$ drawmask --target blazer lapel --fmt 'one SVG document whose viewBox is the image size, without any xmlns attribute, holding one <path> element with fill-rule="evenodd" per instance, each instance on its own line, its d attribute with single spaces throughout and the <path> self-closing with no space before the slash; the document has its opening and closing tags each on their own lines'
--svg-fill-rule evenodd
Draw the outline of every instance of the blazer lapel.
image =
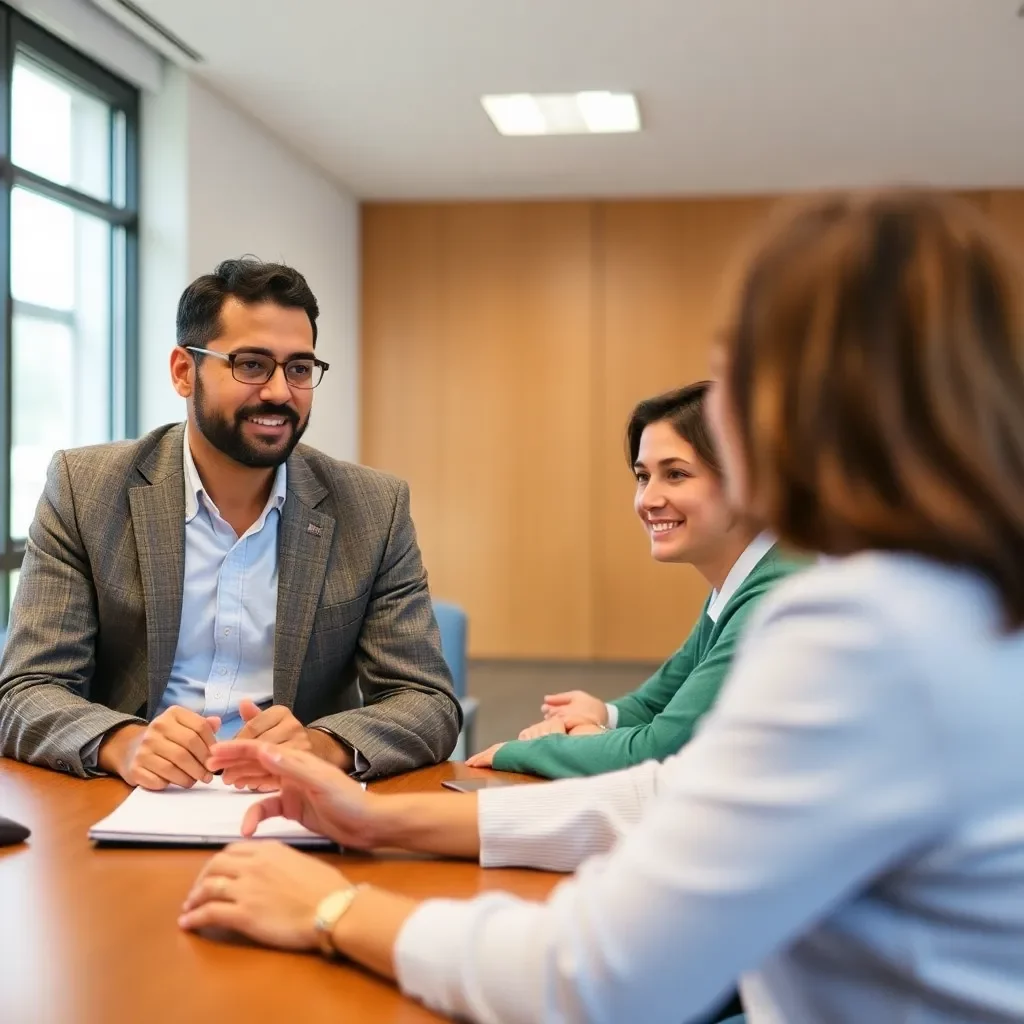
<svg viewBox="0 0 1024 1024">
<path fill-rule="evenodd" d="M 316 506 L 326 497 L 327 491 L 314 475 L 300 454 L 294 454 L 288 463 L 288 494 L 282 510 L 278 546 L 278 588 L 274 659 L 274 703 L 289 707 L 293 706 L 324 579 L 336 521 L 333 517 L 316 510 Z"/>
<path fill-rule="evenodd" d="M 128 496 L 139 561 L 146 613 L 148 676 L 148 717 L 153 717 L 165 690 L 175 656 L 180 626 L 184 574 L 185 514 L 183 466 L 183 426 L 169 431 L 138 469 L 145 481 L 130 489 Z"/>
</svg>

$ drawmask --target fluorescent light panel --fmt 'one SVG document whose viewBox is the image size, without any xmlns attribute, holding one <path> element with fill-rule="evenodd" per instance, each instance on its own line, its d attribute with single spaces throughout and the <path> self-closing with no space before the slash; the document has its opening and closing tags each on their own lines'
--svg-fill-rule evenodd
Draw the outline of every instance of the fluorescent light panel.
<svg viewBox="0 0 1024 1024">
<path fill-rule="evenodd" d="M 641 126 L 637 102 L 634 94 L 603 91 L 590 91 L 571 94 L 528 94 L 486 95 L 482 97 L 482 105 L 500 134 L 508 136 L 524 136 L 637 132 Z"/>
</svg>

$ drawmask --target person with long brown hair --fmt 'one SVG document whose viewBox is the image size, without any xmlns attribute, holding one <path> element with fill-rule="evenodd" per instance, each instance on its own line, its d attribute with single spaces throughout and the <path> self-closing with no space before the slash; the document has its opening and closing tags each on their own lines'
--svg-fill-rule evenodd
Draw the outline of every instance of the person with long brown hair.
<svg viewBox="0 0 1024 1024">
<path fill-rule="evenodd" d="M 462 795 L 376 796 L 314 758 L 248 743 L 217 748 L 211 767 L 256 760 L 279 780 L 282 790 L 248 812 L 247 835 L 265 818 L 283 813 L 354 848 L 397 847 L 479 859 L 486 866 L 523 865 L 577 872 L 542 903 L 489 892 L 473 900 L 414 900 L 348 883 L 334 868 L 274 844 L 240 843 L 211 859 L 186 900 L 182 927 L 227 926 L 272 945 L 314 949 L 319 942 L 397 981 L 404 992 L 447 1014 L 485 1021 L 682 1021 L 704 1013 L 739 974 L 750 1024 L 1010 1024 L 1024 1020 L 1024 356 L 1024 303 L 1019 272 L 978 211 L 952 198 L 909 192 L 819 198 L 777 220 L 754 250 L 716 350 L 713 420 L 733 502 L 767 523 L 782 540 L 833 557 L 779 585 L 754 614 L 720 699 L 693 741 L 673 758 L 605 776 Z"/>
</svg>

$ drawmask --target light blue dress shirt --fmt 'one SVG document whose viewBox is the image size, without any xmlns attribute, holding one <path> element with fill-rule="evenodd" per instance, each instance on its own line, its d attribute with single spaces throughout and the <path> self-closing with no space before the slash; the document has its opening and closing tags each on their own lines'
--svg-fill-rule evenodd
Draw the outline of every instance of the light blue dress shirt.
<svg viewBox="0 0 1024 1024">
<path fill-rule="evenodd" d="M 232 738 L 243 725 L 237 708 L 243 698 L 268 707 L 273 698 L 273 668 L 278 579 L 278 529 L 287 486 L 286 464 L 278 466 L 269 500 L 256 522 L 239 538 L 205 491 L 191 454 L 186 429 L 184 445 L 185 505 L 185 559 L 182 611 L 176 655 L 157 714 L 177 705 L 207 716 L 217 715 L 223 720 L 217 738 Z"/>
</svg>

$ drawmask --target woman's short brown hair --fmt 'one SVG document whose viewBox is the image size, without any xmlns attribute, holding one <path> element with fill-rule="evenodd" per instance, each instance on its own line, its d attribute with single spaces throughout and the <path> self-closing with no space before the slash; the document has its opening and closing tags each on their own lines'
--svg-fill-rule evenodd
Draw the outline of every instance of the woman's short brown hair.
<svg viewBox="0 0 1024 1024">
<path fill-rule="evenodd" d="M 819 198 L 785 214 L 755 249 L 740 291 L 735 318 L 725 336 L 725 380 L 746 463 L 749 504 L 784 540 L 804 549 L 839 555 L 869 549 L 912 552 L 981 572 L 996 584 L 1011 627 L 1024 626 L 1024 306 L 1018 268 L 978 210 L 954 197 L 895 190 L 871 195 Z"/>
<path fill-rule="evenodd" d="M 668 422 L 679 437 L 690 444 L 699 460 L 717 477 L 721 477 L 722 470 L 706 417 L 706 400 L 712 382 L 700 381 L 686 386 L 639 402 L 632 411 L 626 429 L 626 451 L 629 467 L 634 467 L 638 461 L 641 437 L 646 427 L 659 422 Z"/>
</svg>

